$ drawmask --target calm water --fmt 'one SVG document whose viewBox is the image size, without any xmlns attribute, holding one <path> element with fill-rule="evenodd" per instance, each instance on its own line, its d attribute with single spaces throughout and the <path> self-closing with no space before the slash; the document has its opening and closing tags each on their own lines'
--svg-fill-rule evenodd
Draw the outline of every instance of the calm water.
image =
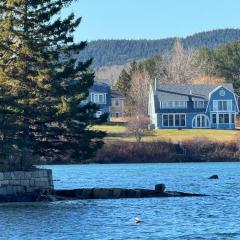
<svg viewBox="0 0 240 240">
<path fill-rule="evenodd" d="M 193 198 L 170 198 L 136 199 L 104 200 L 91 200 L 50 203 L 20 204 L 0 204 L 0 239 L 27 239 L 63 239 L 70 240 L 74 239 L 87 240 L 113 240 L 124 239 L 131 240 L 142 239 L 146 240 L 151 239 L 159 240 L 164 239 L 240 239 L 240 163 L 190 163 L 188 164 L 142 164 L 94 165 L 52 166 L 56 188 L 104 187 L 130 187 L 152 188 L 157 183 L 165 183 L 168 190 L 175 190 L 210 194 L 210 197 Z M 138 225 L 133 224 L 133 220 L 137 215 L 144 221 Z M 220 176 L 220 180 L 207 180 L 209 175 L 216 174 Z"/>
</svg>

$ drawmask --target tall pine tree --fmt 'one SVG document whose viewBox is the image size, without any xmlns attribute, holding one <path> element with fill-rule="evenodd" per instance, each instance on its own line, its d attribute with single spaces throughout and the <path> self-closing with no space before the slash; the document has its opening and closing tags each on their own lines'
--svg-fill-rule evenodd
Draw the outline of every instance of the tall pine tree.
<svg viewBox="0 0 240 240">
<path fill-rule="evenodd" d="M 88 97 L 88 90 L 93 83 L 94 75 L 89 69 L 91 61 L 79 62 L 76 55 L 86 47 L 86 42 L 74 43 L 73 34 L 82 19 L 75 18 L 73 14 L 64 19 L 59 16 L 62 9 L 70 4 L 74 0 L 1 0 L 0 5 L 0 94 L 0 153 L 1 161 L 5 166 L 17 169 L 25 169 L 31 167 L 33 163 L 33 156 L 37 155 L 47 160 L 58 161 L 79 161 L 93 156 L 98 148 L 102 146 L 102 138 L 106 135 L 102 132 L 90 130 L 89 126 L 97 121 L 95 114 L 97 108 L 94 104 L 80 105 L 81 101 Z"/>
</svg>

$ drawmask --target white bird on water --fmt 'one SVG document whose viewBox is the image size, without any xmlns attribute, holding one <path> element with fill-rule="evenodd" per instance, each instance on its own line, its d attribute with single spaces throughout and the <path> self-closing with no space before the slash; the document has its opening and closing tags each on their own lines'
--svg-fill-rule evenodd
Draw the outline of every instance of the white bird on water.
<svg viewBox="0 0 240 240">
<path fill-rule="evenodd" d="M 142 222 L 139 217 L 135 217 L 134 220 L 135 225 L 136 224 L 140 224 Z"/>
</svg>

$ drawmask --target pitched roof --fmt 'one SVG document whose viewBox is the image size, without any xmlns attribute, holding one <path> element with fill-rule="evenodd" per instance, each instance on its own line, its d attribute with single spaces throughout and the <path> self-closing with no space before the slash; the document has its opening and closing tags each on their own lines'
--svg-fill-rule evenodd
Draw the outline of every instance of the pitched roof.
<svg viewBox="0 0 240 240">
<path fill-rule="evenodd" d="M 111 98 L 124 98 L 123 94 L 118 90 L 112 90 L 111 93 Z"/>
<path fill-rule="evenodd" d="M 159 85 L 155 91 L 155 95 L 157 96 L 159 101 L 188 101 L 190 96 L 191 97 L 193 101 L 198 100 L 208 100 L 209 94 L 212 91 L 219 86 L 223 86 L 232 91 L 234 91 L 233 89 L 233 85 L 229 83 L 225 83 L 227 84 L 169 84 Z"/>
<path fill-rule="evenodd" d="M 110 87 L 107 83 L 98 81 L 94 81 L 94 82 L 90 89 L 90 93 L 91 91 L 102 92 L 108 92 L 110 91 Z"/>
</svg>

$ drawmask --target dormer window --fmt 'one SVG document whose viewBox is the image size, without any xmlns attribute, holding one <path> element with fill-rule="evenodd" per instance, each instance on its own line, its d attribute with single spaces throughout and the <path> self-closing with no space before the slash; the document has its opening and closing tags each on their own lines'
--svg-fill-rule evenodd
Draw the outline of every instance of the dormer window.
<svg viewBox="0 0 240 240">
<path fill-rule="evenodd" d="M 105 104 L 106 103 L 105 98 L 105 94 L 101 93 L 92 93 L 91 96 L 91 100 L 93 103 L 100 104 Z"/>
<path fill-rule="evenodd" d="M 205 106 L 205 102 L 203 101 L 194 101 L 194 108 L 198 108 L 198 109 L 206 107 Z"/>
<path fill-rule="evenodd" d="M 216 111 L 231 111 L 232 109 L 232 100 L 213 100 L 213 110 Z"/>
<path fill-rule="evenodd" d="M 185 101 L 163 101 L 161 105 L 161 108 L 164 109 L 176 109 L 174 108 L 179 109 L 186 108 L 187 106 L 187 102 Z"/>
</svg>

